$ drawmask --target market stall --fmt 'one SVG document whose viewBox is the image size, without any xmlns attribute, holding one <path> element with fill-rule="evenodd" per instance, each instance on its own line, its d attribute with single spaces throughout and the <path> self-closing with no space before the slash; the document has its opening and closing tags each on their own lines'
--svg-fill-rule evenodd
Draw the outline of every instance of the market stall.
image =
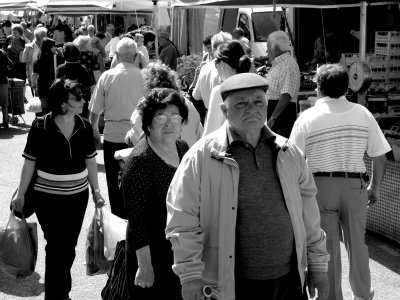
<svg viewBox="0 0 400 300">
<path fill-rule="evenodd" d="M 318 8 L 312 18 L 303 11 L 297 11 L 297 16 L 303 17 L 308 16 L 306 23 L 310 24 L 309 20 L 314 20 L 312 32 L 319 24 L 323 29 L 324 25 L 315 20 L 318 13 L 323 17 L 324 11 L 334 8 L 352 9 L 351 14 L 356 13 L 359 18 L 347 18 L 345 23 L 352 22 L 356 29 L 350 32 L 357 37 L 356 51 L 352 53 L 344 53 L 341 62 L 349 67 L 351 77 L 360 87 L 349 92 L 350 101 L 356 101 L 367 107 L 376 117 L 393 150 L 387 155 L 388 161 L 386 172 L 381 186 L 381 200 L 368 210 L 367 229 L 390 239 L 400 244 L 400 23 L 395 21 L 399 19 L 400 1 L 394 1 L 372 0 L 368 1 L 350 0 L 237 0 L 228 1 L 222 0 L 172 0 L 172 7 L 196 7 L 200 8 L 211 7 L 227 8 L 242 7 L 259 7 L 267 5 L 274 5 L 283 7 L 306 8 Z M 294 31 L 297 50 L 296 57 L 307 61 L 303 57 L 305 47 L 314 41 L 316 37 L 310 37 L 310 30 L 307 31 L 306 46 L 298 35 L 307 26 L 298 26 Z M 308 76 L 305 74 L 302 79 L 302 88 L 299 99 L 304 101 L 313 96 L 313 90 L 312 75 Z M 381 15 L 380 23 L 370 27 L 376 15 L 371 20 L 367 27 L 367 12 L 375 12 L 379 9 L 371 10 L 378 5 L 386 8 L 385 18 Z M 371 160 L 367 156 L 365 160 L 368 172 L 371 173 Z M 312 102 L 304 102 L 304 109 Z M 301 17 L 294 26 L 301 24 Z M 374 43 L 371 51 L 371 44 L 372 38 Z M 386 23 L 382 22 L 384 19 L 388 19 Z M 357 66 L 362 66 L 361 71 Z M 384 27 L 390 23 L 391 26 Z"/>
</svg>

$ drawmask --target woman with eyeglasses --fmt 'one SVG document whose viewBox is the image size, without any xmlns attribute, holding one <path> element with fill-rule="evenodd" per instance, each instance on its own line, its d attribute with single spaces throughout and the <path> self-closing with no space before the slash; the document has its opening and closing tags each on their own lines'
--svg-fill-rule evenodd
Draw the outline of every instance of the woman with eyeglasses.
<svg viewBox="0 0 400 300">
<path fill-rule="evenodd" d="M 45 300 L 61 300 L 68 299 L 72 281 L 70 271 L 75 258 L 75 249 L 83 222 L 89 197 L 88 184 L 91 188 L 94 202 L 100 207 L 105 204 L 99 189 L 96 158 L 97 153 L 94 143 L 92 126 L 87 120 L 79 116 L 83 107 L 82 89 L 81 84 L 58 78 L 50 88 L 49 96 L 53 100 L 49 103 L 51 112 L 45 116 L 36 118 L 32 124 L 24 151 L 22 155 L 25 159 L 22 170 L 18 191 L 11 204 L 13 210 L 22 211 L 25 204 L 25 193 L 32 180 L 34 184 L 34 194 L 31 199 L 35 200 L 35 211 L 46 240 L 45 295 Z"/>
<path fill-rule="evenodd" d="M 150 91 L 138 107 L 142 118 L 142 128 L 146 136 L 137 143 L 126 163 L 122 178 L 122 187 L 128 220 L 128 226 L 126 238 L 126 264 L 127 284 L 129 292 L 129 299 L 181 299 L 181 289 L 179 279 L 172 271 L 173 255 L 170 242 L 165 239 L 165 230 L 167 213 L 166 208 L 166 197 L 169 185 L 183 156 L 188 149 L 186 142 L 179 140 L 183 124 L 187 122 L 188 110 L 185 104 L 185 100 L 179 92 L 173 89 L 165 88 L 155 88 Z"/>
<path fill-rule="evenodd" d="M 242 45 L 237 40 L 233 40 L 223 44 L 221 44 L 218 48 L 214 56 L 215 58 L 215 65 L 222 82 L 231 76 L 236 74 L 249 72 L 251 68 L 252 64 L 250 57 L 246 55 Z M 205 120 L 203 136 L 204 136 L 218 129 L 225 121 L 220 105 L 222 102 L 222 98 L 220 92 L 220 85 L 216 85 L 213 89 L 210 96 L 209 108 L 206 121 Z"/>
</svg>

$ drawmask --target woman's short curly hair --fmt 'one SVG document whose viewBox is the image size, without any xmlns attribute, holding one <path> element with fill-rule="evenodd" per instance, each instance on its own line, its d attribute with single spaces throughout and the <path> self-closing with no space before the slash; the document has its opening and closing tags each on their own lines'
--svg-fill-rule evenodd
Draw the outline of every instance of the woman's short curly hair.
<svg viewBox="0 0 400 300">
<path fill-rule="evenodd" d="M 56 79 L 49 89 L 48 97 L 50 101 L 48 101 L 50 111 L 52 112 L 53 117 L 61 114 L 65 114 L 62 108 L 62 104 L 68 102 L 69 95 L 70 93 L 74 95 L 78 98 L 83 98 L 83 86 L 79 83 L 75 81 L 63 78 L 59 78 L 61 79 Z"/>
<path fill-rule="evenodd" d="M 154 88 L 169 88 L 174 89 L 179 91 L 180 89 L 177 73 L 164 64 L 159 61 L 149 63 L 145 69 L 143 69 L 142 74 L 144 79 L 146 91 L 150 91 Z"/>
<path fill-rule="evenodd" d="M 138 108 L 140 114 L 142 118 L 142 128 L 145 134 L 147 135 L 151 134 L 149 128 L 151 124 L 157 110 L 163 109 L 170 105 L 174 105 L 178 108 L 180 116 L 182 117 L 182 124 L 186 123 L 188 118 L 188 108 L 185 103 L 185 99 L 177 90 L 169 88 L 154 88 L 148 92 L 144 99 L 139 103 Z"/>
</svg>

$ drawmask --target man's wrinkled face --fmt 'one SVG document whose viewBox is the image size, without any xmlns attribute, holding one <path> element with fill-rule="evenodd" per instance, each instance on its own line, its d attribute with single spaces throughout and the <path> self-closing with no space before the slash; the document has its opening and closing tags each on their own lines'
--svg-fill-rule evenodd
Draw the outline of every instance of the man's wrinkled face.
<svg viewBox="0 0 400 300">
<path fill-rule="evenodd" d="M 249 130 L 262 128 L 267 118 L 267 105 L 266 94 L 263 89 L 259 88 L 252 89 L 235 92 L 229 94 L 225 101 L 221 104 L 221 108 L 225 116 L 233 128 L 242 132 Z"/>
</svg>

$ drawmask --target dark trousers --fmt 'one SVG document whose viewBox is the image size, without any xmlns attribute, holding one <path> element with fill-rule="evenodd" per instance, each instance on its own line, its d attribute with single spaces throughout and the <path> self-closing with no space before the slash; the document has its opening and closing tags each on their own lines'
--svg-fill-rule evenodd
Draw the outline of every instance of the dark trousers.
<svg viewBox="0 0 400 300">
<path fill-rule="evenodd" d="M 114 154 L 116 151 L 128 148 L 128 145 L 124 143 L 115 143 L 104 141 L 104 161 L 106 173 L 106 178 L 108 189 L 109 200 L 111 208 L 111 211 L 113 214 L 125 219 L 127 218 L 124 206 L 123 196 L 121 191 L 118 185 L 118 174 L 120 169 L 118 161 L 114 158 Z"/>
<path fill-rule="evenodd" d="M 274 126 L 270 129 L 276 133 L 281 135 L 287 138 L 289 138 L 291 131 L 296 120 L 296 103 L 292 102 L 290 102 L 286 107 L 284 110 L 275 121 Z M 268 103 L 268 111 L 267 116 L 269 120 L 270 117 L 273 113 L 278 103 L 278 100 L 269 100 Z"/>
<path fill-rule="evenodd" d="M 307 300 L 308 298 L 307 293 L 303 290 L 299 276 L 296 270 L 291 272 L 291 273 L 275 279 L 267 280 L 255 280 L 239 278 L 234 279 L 236 280 L 235 288 L 236 300 L 246 300 L 250 299 L 255 300 Z"/>
<path fill-rule="evenodd" d="M 89 195 L 88 188 L 84 191 L 76 194 L 66 196 L 64 195 L 57 195 L 39 192 L 35 195 L 38 199 L 36 215 L 40 224 L 46 240 L 45 279 L 45 300 L 63 300 L 68 298 L 72 283 L 71 275 L 70 271 L 75 258 L 75 249 L 85 215 Z"/>
</svg>

